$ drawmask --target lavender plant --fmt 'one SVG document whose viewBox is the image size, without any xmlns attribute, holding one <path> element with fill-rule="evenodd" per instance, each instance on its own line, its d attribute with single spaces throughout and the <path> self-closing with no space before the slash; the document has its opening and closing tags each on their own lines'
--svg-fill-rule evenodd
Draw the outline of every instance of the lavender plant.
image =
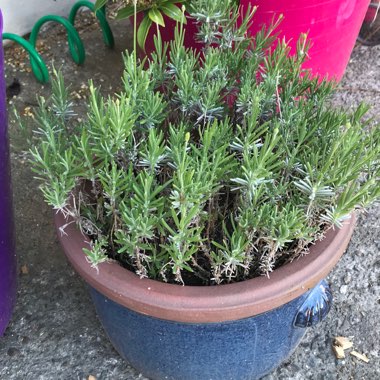
<svg viewBox="0 0 380 380">
<path fill-rule="evenodd" d="M 240 23 L 236 23 L 240 10 L 234 1 L 216 2 L 193 0 L 189 12 L 199 25 L 199 38 L 205 45 L 201 52 L 184 48 L 184 25 L 178 25 L 174 41 L 169 46 L 156 37 L 156 50 L 150 58 L 139 61 L 134 52 L 125 54 L 124 91 L 106 99 L 92 83 L 87 121 L 77 123 L 73 117 L 74 108 L 61 74 L 57 72 L 50 101 L 41 100 L 36 116 L 37 127 L 31 152 L 33 168 L 41 182 L 41 189 L 47 202 L 56 210 L 69 217 L 68 223 L 75 223 L 93 242 L 92 249 L 84 251 L 94 266 L 110 258 L 116 259 L 142 277 L 184 284 L 218 284 L 244 280 L 260 275 L 269 275 L 271 271 L 307 252 L 309 246 L 322 237 L 329 228 L 341 226 L 356 209 L 360 210 L 379 199 L 380 149 L 379 126 L 369 126 L 362 120 L 368 107 L 360 106 L 352 113 L 332 108 L 329 99 L 335 85 L 311 77 L 301 66 L 307 54 L 308 45 L 304 36 L 300 38 L 296 55 L 290 56 L 288 46 L 284 41 L 272 48 L 272 29 L 262 31 L 253 39 L 246 34 L 255 10 L 249 9 Z"/>
</svg>

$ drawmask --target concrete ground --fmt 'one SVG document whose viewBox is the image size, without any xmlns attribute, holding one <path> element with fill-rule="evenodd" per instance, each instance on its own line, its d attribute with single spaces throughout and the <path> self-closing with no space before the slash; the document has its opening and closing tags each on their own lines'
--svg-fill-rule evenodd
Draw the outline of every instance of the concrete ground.
<svg viewBox="0 0 380 380">
<path fill-rule="evenodd" d="M 119 357 L 103 332 L 84 284 L 67 263 L 58 243 L 52 221 L 52 211 L 44 203 L 24 155 L 25 143 L 10 115 L 11 142 L 12 146 L 14 202 L 20 272 L 18 298 L 13 318 L 4 337 L 0 339 L 0 380 L 46 380 L 61 379 L 133 380 L 145 378 Z M 348 250 L 328 279 L 335 296 L 335 306 L 325 322 L 308 331 L 305 338 L 292 357 L 264 380 L 285 380 L 380 379 L 380 335 L 379 331 L 380 313 L 380 262 L 379 258 L 380 242 L 380 206 L 376 205 L 360 218 L 355 233 Z M 130 44 L 130 35 L 126 23 L 112 23 L 116 39 L 116 48 L 110 51 L 103 44 L 99 30 L 90 16 L 83 16 L 80 29 L 87 51 L 87 62 L 79 68 L 69 59 L 64 32 L 58 27 L 50 27 L 41 37 L 40 48 L 49 65 L 61 66 L 79 104 L 84 102 L 87 80 L 93 78 L 96 85 L 101 85 L 104 93 L 119 89 L 122 70 L 121 52 Z M 335 98 L 335 103 L 349 107 L 364 101 L 372 105 L 371 116 L 380 121 L 377 111 L 380 106 L 380 47 L 368 48 L 356 47 L 340 89 Z M 36 94 L 49 94 L 49 85 L 41 86 L 27 70 L 28 64 L 23 54 L 12 46 L 6 49 L 8 84 L 16 77 L 21 85 L 21 92 L 8 102 L 27 115 L 36 103 Z M 343 360 L 336 360 L 331 348 L 332 339 L 337 336 L 349 337 L 354 343 L 355 350 L 368 356 L 370 362 L 366 363 L 349 355 Z"/>
</svg>

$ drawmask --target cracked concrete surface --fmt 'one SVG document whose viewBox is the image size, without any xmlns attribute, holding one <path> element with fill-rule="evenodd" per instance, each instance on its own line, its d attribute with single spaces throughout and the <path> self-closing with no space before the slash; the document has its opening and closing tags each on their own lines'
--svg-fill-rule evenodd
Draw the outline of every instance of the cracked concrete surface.
<svg viewBox="0 0 380 380">
<path fill-rule="evenodd" d="M 57 240 L 52 220 L 52 211 L 43 201 L 24 154 L 25 144 L 17 126 L 10 120 L 15 215 L 20 272 L 18 298 L 13 318 L 4 337 L 0 339 L 0 379 L 13 380 L 88 379 L 90 374 L 99 380 L 135 380 L 144 378 L 120 358 L 109 342 L 99 323 L 85 285 L 66 262 Z M 328 279 L 335 297 L 335 303 L 333 309 L 325 322 L 308 331 L 305 338 L 292 357 L 273 373 L 267 376 L 265 380 L 286 380 L 380 379 L 380 335 L 379 331 L 380 313 L 380 261 L 379 257 L 380 245 L 380 206 L 376 205 L 361 216 L 348 250 Z M 86 47 L 87 57 L 85 65 L 78 67 L 70 60 L 64 34 L 60 27 L 52 26 L 42 35 L 42 51 L 49 65 L 62 66 L 64 74 L 76 95 L 78 104 L 83 103 L 84 90 L 83 85 L 92 77 L 96 85 L 101 85 L 104 93 L 119 89 L 122 69 L 121 52 L 129 46 L 130 36 L 126 23 L 112 23 L 117 47 L 111 51 L 104 46 L 97 25 L 89 16 L 87 21 L 82 20 L 81 33 Z M 372 105 L 371 115 L 379 121 L 378 110 L 380 106 L 380 47 L 368 48 L 360 47 L 355 48 L 346 74 L 334 99 L 334 103 L 350 107 L 364 101 Z M 15 76 L 21 82 L 21 93 L 10 101 L 19 111 L 29 113 L 27 107 L 34 107 L 36 94 L 49 94 L 49 85 L 41 86 L 26 69 L 28 64 L 13 68 L 9 63 L 6 70 L 8 84 Z M 367 355 L 371 361 L 367 364 L 347 355 L 345 360 L 337 360 L 331 349 L 332 338 L 339 335 L 352 338 L 356 350 Z M 15 48 L 11 46 L 6 48 L 6 58 L 13 61 L 16 53 Z"/>
</svg>

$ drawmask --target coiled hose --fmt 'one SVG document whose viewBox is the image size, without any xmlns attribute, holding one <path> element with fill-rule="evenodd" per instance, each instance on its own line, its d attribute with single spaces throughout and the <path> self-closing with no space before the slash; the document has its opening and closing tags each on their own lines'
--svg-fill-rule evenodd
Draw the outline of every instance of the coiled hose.
<svg viewBox="0 0 380 380">
<path fill-rule="evenodd" d="M 45 63 L 41 56 L 36 49 L 37 39 L 42 26 L 48 22 L 55 22 L 61 24 L 66 29 L 70 54 L 74 62 L 79 65 L 84 63 L 85 59 L 85 48 L 77 30 L 75 28 L 75 19 L 80 8 L 84 7 L 89 9 L 94 12 L 95 9 L 94 4 L 86 0 L 79 0 L 71 9 L 68 19 L 60 16 L 52 15 L 44 16 L 38 20 L 34 26 L 30 35 L 29 41 L 24 38 L 12 33 L 3 33 L 2 40 L 11 40 L 17 43 L 21 46 L 28 52 L 33 73 L 39 82 L 44 83 L 49 82 L 49 72 Z M 114 46 L 114 37 L 106 17 L 105 7 L 96 11 L 95 15 L 99 22 L 102 32 L 104 43 L 111 48 Z"/>
</svg>

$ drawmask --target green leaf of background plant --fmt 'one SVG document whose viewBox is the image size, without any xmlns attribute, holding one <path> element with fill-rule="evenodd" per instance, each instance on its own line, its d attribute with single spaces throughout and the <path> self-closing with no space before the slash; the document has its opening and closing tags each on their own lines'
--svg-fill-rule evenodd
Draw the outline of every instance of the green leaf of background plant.
<svg viewBox="0 0 380 380">
<path fill-rule="evenodd" d="M 165 24 L 164 19 L 160 11 L 156 8 L 152 8 L 148 11 L 148 15 L 151 20 L 155 23 L 163 27 L 165 27 Z"/>
<path fill-rule="evenodd" d="M 187 20 L 183 13 L 178 6 L 175 5 L 171 3 L 168 2 L 161 5 L 160 8 L 165 15 L 174 20 L 178 22 L 183 22 L 185 25 L 187 22 Z"/>
<path fill-rule="evenodd" d="M 134 15 L 134 6 L 128 6 L 124 8 L 120 10 L 119 10 L 115 18 L 117 20 L 125 19 L 130 17 Z M 143 10 L 141 7 L 137 7 L 136 11 L 139 13 Z"/>
<path fill-rule="evenodd" d="M 137 41 L 140 47 L 144 49 L 145 44 L 147 36 L 151 27 L 153 22 L 152 21 L 147 14 L 143 19 L 138 29 L 137 36 Z"/>
<path fill-rule="evenodd" d="M 109 0 L 97 0 L 95 3 L 95 8 L 94 10 L 96 11 L 103 7 L 108 1 Z"/>
</svg>

